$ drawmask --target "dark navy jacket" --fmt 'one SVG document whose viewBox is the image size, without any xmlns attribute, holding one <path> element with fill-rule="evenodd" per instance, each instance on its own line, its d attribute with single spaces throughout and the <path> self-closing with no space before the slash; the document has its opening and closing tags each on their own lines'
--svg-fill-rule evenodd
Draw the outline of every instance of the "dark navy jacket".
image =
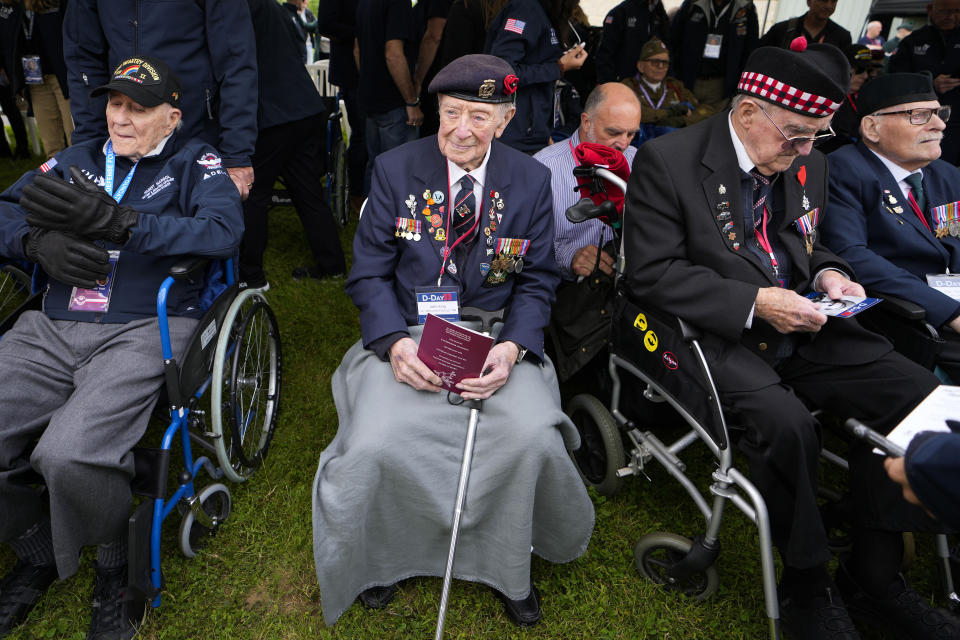
<svg viewBox="0 0 960 640">
<path fill-rule="evenodd" d="M 426 190 L 444 192 L 444 202 L 428 206 L 433 213 L 447 212 L 450 200 L 446 160 L 440 151 L 436 135 L 402 145 L 375 158 L 371 190 L 354 238 L 354 262 L 345 288 L 360 311 L 360 322 L 364 346 L 391 333 L 406 332 L 408 326 L 417 324 L 415 286 L 435 285 L 441 272 L 443 244 L 426 230 L 431 226 L 422 212 L 426 205 L 423 195 Z M 493 191 L 503 201 L 500 223 L 490 236 L 493 249 L 499 237 L 530 240 L 520 273 L 511 273 L 500 286 L 483 287 L 482 264 L 491 265 L 486 236 L 481 233 L 455 275 L 444 270 L 442 285 L 459 285 L 461 305 L 493 310 L 510 307 L 499 340 L 512 340 L 543 359 L 543 334 L 560 279 L 553 256 L 553 225 L 549 170 L 534 159 L 494 140 L 488 162 L 480 212 L 482 225 L 487 225 Z M 415 201 L 415 219 L 422 222 L 420 241 L 396 237 L 396 219 L 412 216 L 405 202 L 412 197 Z M 443 215 L 443 229 L 447 218 Z"/>
<path fill-rule="evenodd" d="M 545 12 L 537 0 L 511 0 L 500 14 L 495 17 L 487 33 L 484 52 L 500 57 L 510 64 L 519 78 L 515 114 L 502 136 L 501 141 L 521 151 L 535 152 L 547 145 L 553 126 L 554 83 L 562 77 L 558 63 L 563 54 L 558 38 Z M 508 19 L 514 21 L 507 28 Z"/>
<path fill-rule="evenodd" d="M 220 157 L 212 147 L 197 138 L 179 146 L 176 132 L 157 155 L 142 158 L 121 203 L 140 212 L 139 221 L 122 247 L 100 242 L 107 249 L 120 249 L 109 310 L 106 314 L 68 311 L 68 302 L 73 286 L 51 279 L 44 298 L 44 310 L 50 318 L 94 322 L 119 323 L 155 316 L 157 291 L 172 264 L 180 257 L 190 255 L 227 258 L 234 255 L 242 237 L 243 219 L 239 193 L 225 170 L 220 167 Z M 23 240 L 29 229 L 25 220 L 26 212 L 18 203 L 24 186 L 33 182 L 40 169 L 29 172 L 0 195 L 0 255 L 24 261 Z M 55 156 L 57 163 L 49 172 L 62 177 L 69 176 L 69 167 L 74 164 L 99 185 L 104 184 L 105 138 L 70 146 Z M 201 315 L 199 298 L 203 284 L 179 284 L 172 289 L 166 305 L 170 314 L 194 317 Z M 129 172 L 131 161 L 118 157 L 116 163 L 116 185 L 120 184 Z"/>
<path fill-rule="evenodd" d="M 923 505 L 942 522 L 955 530 L 960 529 L 960 433 L 922 432 L 911 441 L 905 456 L 905 471 L 911 487 Z"/>
<path fill-rule="evenodd" d="M 708 6 L 713 0 L 685 0 L 671 24 L 670 48 L 675 76 L 692 89 L 700 70 L 705 44 L 710 30 Z M 757 45 L 759 28 L 756 10 L 752 0 L 730 0 L 731 6 L 724 18 L 719 23 L 723 37 L 721 59 L 724 63 L 723 81 L 724 97 L 734 94 L 742 70 L 750 54 Z"/>
<path fill-rule="evenodd" d="M 923 225 L 913 211 L 890 172 L 874 154 L 861 143 L 848 145 L 829 155 L 830 198 L 828 215 L 821 224 L 824 244 L 848 262 L 856 273 L 858 281 L 871 291 L 907 299 L 925 308 L 930 323 L 938 327 L 960 313 L 960 303 L 928 286 L 924 275 L 944 273 L 948 267 L 951 273 L 960 273 L 960 239 L 948 236 L 939 240 Z M 927 215 L 935 206 L 960 201 L 960 170 L 940 160 L 936 160 L 923 169 L 923 187 L 927 202 Z M 890 202 L 890 195 L 896 200 L 896 204 Z M 903 213 L 894 212 L 898 206 Z"/>
<path fill-rule="evenodd" d="M 168 64 L 180 78 L 183 90 L 183 136 L 201 138 L 221 151 L 225 167 L 250 166 L 257 135 L 257 73 L 255 40 L 247 3 L 236 0 L 69 0 L 66 13 L 63 34 L 71 98 L 71 109 L 76 127 L 72 139 L 73 143 L 106 137 L 105 108 L 106 98 L 89 99 L 89 91 L 108 81 L 112 72 L 121 61 L 138 54 L 155 56 Z"/>
<path fill-rule="evenodd" d="M 52 74 L 56 75 L 62 92 L 65 98 L 69 98 L 66 69 L 64 60 L 62 36 L 63 8 L 34 14 L 33 37 L 39 44 L 43 75 Z M 2 64 L 6 69 L 13 93 L 19 93 L 24 87 L 24 77 L 21 59 L 25 37 L 23 27 L 25 23 L 23 4 L 0 5 L 0 47 L 2 47 Z"/>
<path fill-rule="evenodd" d="M 303 55 L 295 38 L 296 30 L 288 12 L 274 0 L 247 0 L 253 21 L 257 48 L 257 61 L 259 72 L 259 98 L 258 121 L 260 129 L 297 121 L 316 115 L 324 111 L 323 102 L 304 65 L 297 63 Z"/>
<path fill-rule="evenodd" d="M 669 21 L 661 1 L 657 0 L 655 7 L 651 10 L 649 0 L 625 0 L 609 11 L 604 20 L 602 40 L 596 54 L 597 82 L 604 83 L 634 76 L 637 72 L 636 63 L 639 58 L 643 44 L 655 36 L 667 42 Z"/>
<path fill-rule="evenodd" d="M 339 87 L 345 92 L 358 87 L 358 71 L 353 55 L 354 38 L 357 36 L 355 10 L 355 3 L 351 0 L 322 0 L 318 8 L 318 30 L 330 39 L 329 79 L 331 83 Z"/>
</svg>

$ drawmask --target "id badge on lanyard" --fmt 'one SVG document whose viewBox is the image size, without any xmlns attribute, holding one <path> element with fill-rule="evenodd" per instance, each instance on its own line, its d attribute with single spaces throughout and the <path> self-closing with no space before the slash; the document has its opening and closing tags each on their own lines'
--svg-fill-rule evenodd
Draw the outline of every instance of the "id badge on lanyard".
<svg viewBox="0 0 960 640">
<path fill-rule="evenodd" d="M 956 300 L 960 300 L 960 274 L 927 274 L 926 277 L 928 285 L 940 292 Z"/>
<path fill-rule="evenodd" d="M 418 324 L 424 324 L 428 314 L 433 314 L 451 322 L 456 322 L 460 320 L 459 305 L 459 288 L 455 286 L 421 286 L 415 288 L 418 318 Z"/>
<path fill-rule="evenodd" d="M 22 62 L 25 80 L 26 84 L 43 84 L 42 70 L 39 56 L 35 55 L 22 57 Z"/>
<path fill-rule="evenodd" d="M 719 59 L 721 51 L 723 36 L 722 34 L 716 34 L 710 33 L 707 37 L 703 52 L 703 57 L 710 59 Z"/>
</svg>

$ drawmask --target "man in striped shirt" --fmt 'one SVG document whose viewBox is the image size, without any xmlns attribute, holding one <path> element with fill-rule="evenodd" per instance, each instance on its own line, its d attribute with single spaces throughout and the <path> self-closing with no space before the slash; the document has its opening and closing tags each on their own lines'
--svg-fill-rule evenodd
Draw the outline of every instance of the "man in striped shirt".
<svg viewBox="0 0 960 640">
<path fill-rule="evenodd" d="M 603 144 L 623 152 L 628 163 L 632 164 L 636 149 L 630 145 L 640 126 L 641 106 L 634 93 L 623 84 L 611 82 L 597 86 L 589 95 L 581 119 L 581 125 L 568 140 L 558 141 L 535 154 L 534 158 L 550 169 L 553 198 L 554 234 L 554 252 L 556 261 L 564 280 L 572 280 L 579 276 L 588 276 L 597 269 L 608 275 L 613 274 L 613 258 L 601 248 L 614 238 L 612 232 L 601 220 L 590 220 L 577 224 L 570 223 L 564 215 L 567 209 L 578 201 L 581 195 L 573 189 L 577 184 L 572 171 L 576 165 L 572 151 L 582 142 Z"/>
</svg>

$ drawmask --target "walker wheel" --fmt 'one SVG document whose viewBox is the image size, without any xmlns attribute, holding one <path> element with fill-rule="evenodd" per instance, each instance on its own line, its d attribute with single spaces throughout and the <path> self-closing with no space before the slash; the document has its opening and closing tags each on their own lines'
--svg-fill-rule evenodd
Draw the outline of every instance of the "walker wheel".
<svg viewBox="0 0 960 640">
<path fill-rule="evenodd" d="M 719 580 L 716 568 L 712 565 L 681 580 L 671 578 L 667 573 L 669 569 L 685 557 L 694 545 L 690 539 L 673 533 L 658 532 L 643 536 L 634 547 L 634 558 L 636 567 L 640 574 L 655 583 L 663 586 L 667 589 L 677 591 L 697 601 L 707 600 L 717 591 Z"/>
</svg>

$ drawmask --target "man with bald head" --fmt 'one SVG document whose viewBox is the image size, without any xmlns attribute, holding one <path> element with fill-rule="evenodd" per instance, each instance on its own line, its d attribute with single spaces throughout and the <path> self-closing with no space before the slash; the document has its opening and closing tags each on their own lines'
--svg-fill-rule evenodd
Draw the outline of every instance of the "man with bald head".
<svg viewBox="0 0 960 640">
<path fill-rule="evenodd" d="M 930 24 L 914 31 L 902 40 L 896 52 L 889 60 L 888 72 L 930 72 L 933 77 L 934 87 L 941 105 L 960 108 L 960 35 L 960 0 L 934 0 L 926 6 Z M 960 128 L 955 120 L 947 124 L 941 146 L 943 160 L 954 165 L 960 164 Z"/>
<path fill-rule="evenodd" d="M 630 145 L 640 126 L 641 105 L 633 91 L 624 84 L 612 82 L 599 85 L 588 96 L 579 127 L 568 140 L 560 141 L 540 150 L 534 157 L 550 169 L 554 225 L 554 255 L 563 280 L 557 292 L 557 299 L 552 310 L 550 335 L 554 348 L 553 356 L 560 381 L 566 381 L 602 351 L 605 340 L 591 337 L 605 334 L 611 314 L 602 312 L 609 302 L 607 293 L 611 287 L 614 261 L 607 243 L 613 241 L 613 232 L 605 223 L 595 219 L 576 224 L 569 222 L 565 215 L 566 210 L 580 199 L 581 194 L 573 189 L 578 185 L 572 171 L 577 164 L 573 151 L 581 142 L 601 144 L 623 153 L 628 165 L 632 163 L 637 148 Z M 593 309 L 595 313 L 584 312 Z"/>
<path fill-rule="evenodd" d="M 867 24 L 865 33 L 858 41 L 859 44 L 869 47 L 872 49 L 881 49 L 885 43 L 885 39 L 882 35 L 882 23 L 879 21 L 872 21 Z"/>
<path fill-rule="evenodd" d="M 640 126 L 641 106 L 634 93 L 627 86 L 613 82 L 598 85 L 588 96 L 579 127 L 569 139 L 546 147 L 533 156 L 550 169 L 555 231 L 554 236 L 554 250 L 558 268 L 566 281 L 589 275 L 597 269 L 608 275 L 613 274 L 613 258 L 600 248 L 613 239 L 612 231 L 597 219 L 574 225 L 565 218 L 565 211 L 579 200 L 580 194 L 573 189 L 578 184 L 572 173 L 576 163 L 572 151 L 582 142 L 602 144 L 622 152 L 630 165 L 637 150 L 630 145 Z"/>
</svg>

